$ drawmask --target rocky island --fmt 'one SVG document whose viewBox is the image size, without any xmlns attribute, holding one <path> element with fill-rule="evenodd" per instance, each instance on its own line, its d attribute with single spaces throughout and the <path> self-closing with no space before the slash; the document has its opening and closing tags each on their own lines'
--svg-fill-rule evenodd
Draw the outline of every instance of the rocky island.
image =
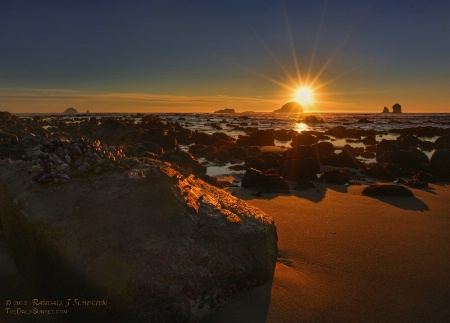
<svg viewBox="0 0 450 323">
<path fill-rule="evenodd" d="M 65 110 L 62 114 L 67 115 L 76 115 L 80 113 L 75 109 L 76 108 L 71 107 L 66 109 Z"/>
<path fill-rule="evenodd" d="M 298 114 L 303 112 L 303 109 L 301 105 L 297 102 L 290 102 L 285 104 L 280 108 L 272 112 L 277 113 L 283 113 L 294 114 Z"/>
<path fill-rule="evenodd" d="M 397 103 L 392 106 L 392 113 L 402 113 L 402 109 L 400 104 Z M 389 113 L 389 109 L 386 107 L 384 107 L 382 113 Z"/>
</svg>

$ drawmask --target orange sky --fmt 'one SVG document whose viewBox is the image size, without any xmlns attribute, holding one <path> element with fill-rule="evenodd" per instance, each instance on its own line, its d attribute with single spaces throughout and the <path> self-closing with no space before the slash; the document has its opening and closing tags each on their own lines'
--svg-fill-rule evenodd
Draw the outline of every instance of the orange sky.
<svg viewBox="0 0 450 323">
<path fill-rule="evenodd" d="M 10 1 L 0 12 L 0 109 L 12 112 L 57 113 L 74 106 L 79 112 L 212 112 L 225 108 L 232 108 L 238 112 L 251 111 L 270 112 L 293 100 L 295 88 L 306 85 L 316 89 L 314 106 L 304 106 L 304 112 L 352 112 L 377 113 L 400 102 L 404 112 L 419 113 L 450 112 L 450 36 L 450 2 L 421 0 L 399 1 L 382 0 L 376 1 L 341 0 L 329 1 L 264 0 L 190 1 L 179 0 L 163 1 L 66 1 L 49 0 L 45 1 Z"/>
</svg>

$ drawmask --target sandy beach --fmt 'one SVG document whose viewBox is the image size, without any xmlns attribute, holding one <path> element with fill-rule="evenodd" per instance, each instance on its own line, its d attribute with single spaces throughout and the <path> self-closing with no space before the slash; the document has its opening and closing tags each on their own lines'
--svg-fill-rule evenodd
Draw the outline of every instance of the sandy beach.
<svg viewBox="0 0 450 323">
<path fill-rule="evenodd" d="M 277 226 L 279 255 L 273 283 L 259 288 L 243 296 L 213 318 L 213 322 L 229 322 L 237 319 L 249 322 L 292 322 L 319 321 L 348 322 L 352 321 L 389 322 L 408 322 L 417 321 L 440 322 L 448 321 L 450 317 L 450 216 L 448 211 L 450 203 L 450 185 L 432 185 L 426 190 L 412 190 L 415 197 L 389 197 L 377 199 L 361 195 L 363 186 L 338 186 L 318 184 L 318 189 L 295 192 L 291 195 L 264 194 L 256 199 L 252 190 L 235 190 L 236 195 L 263 210 L 273 217 Z"/>
</svg>

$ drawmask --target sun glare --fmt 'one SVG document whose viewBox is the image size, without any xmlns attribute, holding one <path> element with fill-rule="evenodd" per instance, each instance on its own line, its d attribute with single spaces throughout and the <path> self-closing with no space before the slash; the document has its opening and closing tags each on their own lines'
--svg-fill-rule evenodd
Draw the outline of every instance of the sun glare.
<svg viewBox="0 0 450 323">
<path fill-rule="evenodd" d="M 295 95 L 294 99 L 303 106 L 309 106 L 313 105 L 314 101 L 314 91 L 309 87 L 301 87 L 295 90 Z"/>
</svg>

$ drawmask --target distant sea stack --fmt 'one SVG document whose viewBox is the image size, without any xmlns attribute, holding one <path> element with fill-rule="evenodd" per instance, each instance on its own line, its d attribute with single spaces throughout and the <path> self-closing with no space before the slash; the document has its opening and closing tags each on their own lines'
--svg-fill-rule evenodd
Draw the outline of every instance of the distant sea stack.
<svg viewBox="0 0 450 323">
<path fill-rule="evenodd" d="M 392 106 L 392 113 L 402 113 L 401 106 L 401 105 L 397 103 Z M 382 113 L 389 113 L 389 109 L 386 107 L 384 107 Z"/>
<path fill-rule="evenodd" d="M 80 113 L 75 109 L 76 108 L 71 107 L 69 108 L 68 108 L 62 113 L 65 115 L 75 115 Z"/>
<path fill-rule="evenodd" d="M 272 112 L 276 113 L 303 113 L 303 109 L 301 105 L 297 102 L 290 102 L 285 104 L 279 109 Z"/>
<path fill-rule="evenodd" d="M 392 108 L 393 109 L 392 113 L 402 113 L 401 106 L 401 105 L 397 103 L 393 105 Z"/>
<path fill-rule="evenodd" d="M 228 113 L 233 114 L 237 112 L 233 109 L 227 108 L 219 110 L 218 110 L 213 113 Z"/>
</svg>

